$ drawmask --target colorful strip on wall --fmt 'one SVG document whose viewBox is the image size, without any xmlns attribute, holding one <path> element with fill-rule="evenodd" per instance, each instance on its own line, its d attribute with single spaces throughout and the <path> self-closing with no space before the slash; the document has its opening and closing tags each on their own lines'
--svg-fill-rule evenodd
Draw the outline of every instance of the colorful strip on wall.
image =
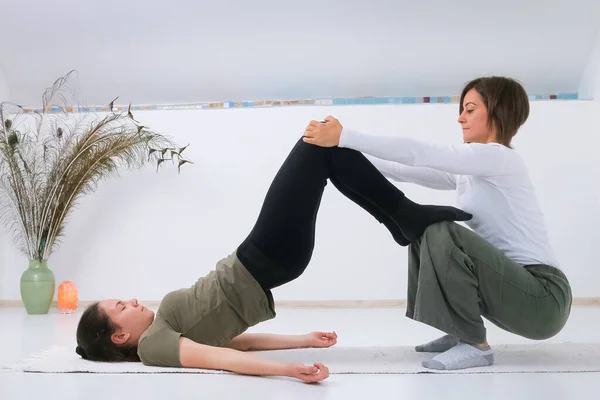
<svg viewBox="0 0 600 400">
<path fill-rule="evenodd" d="M 368 97 L 313 99 L 307 100 L 274 100 L 252 101 L 229 101 L 155 105 L 132 105 L 131 110 L 136 111 L 177 110 L 210 110 L 244 108 L 286 107 L 293 106 L 330 106 L 353 105 L 379 105 L 402 104 L 447 104 L 458 103 L 460 96 L 440 96 L 438 97 Z M 53 107 L 46 110 L 47 113 L 73 112 L 108 112 L 108 105 L 103 106 L 77 107 L 69 107 L 64 110 L 58 107 Z M 558 100 L 578 100 L 578 93 L 562 93 L 560 94 L 536 95 L 529 95 L 529 101 Z M 128 109 L 129 105 L 115 105 L 112 111 L 124 111 Z M 37 109 L 26 109 L 25 112 L 41 112 L 42 108 Z"/>
</svg>

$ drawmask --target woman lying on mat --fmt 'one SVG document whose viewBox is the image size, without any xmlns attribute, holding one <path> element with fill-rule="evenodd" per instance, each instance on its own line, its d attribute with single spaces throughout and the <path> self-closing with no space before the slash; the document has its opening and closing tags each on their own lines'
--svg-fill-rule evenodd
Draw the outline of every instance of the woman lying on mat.
<svg viewBox="0 0 600 400">
<path fill-rule="evenodd" d="M 328 178 L 338 190 L 385 225 L 397 243 L 404 246 L 419 238 L 428 226 L 439 221 L 466 221 L 471 215 L 453 207 L 415 204 L 381 174 L 362 154 L 353 150 L 312 146 L 299 139 L 274 178 L 268 190 L 255 225 L 247 237 L 232 254 L 216 263 L 216 268 L 189 288 L 173 291 L 163 298 L 156 314 L 134 301 L 104 300 L 90 306 L 84 311 L 77 329 L 77 353 L 86 359 L 97 361 L 141 361 L 147 365 L 225 370 L 250 375 L 277 375 L 294 377 L 307 382 L 321 381 L 328 376 L 328 368 L 321 364 L 307 365 L 269 361 L 243 351 L 305 347 L 327 347 L 336 343 L 337 337 L 334 333 L 314 333 L 304 337 L 242 334 L 250 327 L 275 317 L 274 302 L 271 290 L 299 277 L 308 265 L 313 253 L 317 213 Z"/>
<path fill-rule="evenodd" d="M 421 238 L 410 245 L 409 256 L 407 316 L 441 330 L 448 335 L 415 348 L 419 352 L 443 352 L 422 364 L 426 367 L 436 369 L 458 369 L 493 364 L 493 353 L 487 342 L 482 316 L 503 329 L 530 339 L 542 340 L 556 335 L 564 326 L 570 314 L 572 299 L 571 288 L 554 255 L 526 164 L 511 146 L 511 140 L 529 116 L 529 100 L 523 87 L 513 79 L 498 77 L 474 79 L 464 87 L 460 99 L 458 123 L 462 126 L 464 144 L 451 146 L 428 144 L 409 138 L 372 136 L 343 127 L 335 118 L 329 117 L 326 124 L 312 121 L 305 130 L 305 142 L 320 146 L 353 149 L 365 153 L 370 161 L 388 178 L 401 182 L 410 182 L 434 189 L 456 191 L 458 207 L 473 214 L 473 218 L 467 224 L 471 230 L 449 221 L 428 226 Z"/>
</svg>

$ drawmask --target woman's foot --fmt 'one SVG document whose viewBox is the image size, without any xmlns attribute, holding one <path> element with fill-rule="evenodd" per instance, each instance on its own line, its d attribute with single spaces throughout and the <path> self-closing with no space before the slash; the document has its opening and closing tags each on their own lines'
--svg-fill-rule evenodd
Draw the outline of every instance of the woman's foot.
<svg viewBox="0 0 600 400">
<path fill-rule="evenodd" d="M 451 335 L 446 335 L 439 338 L 424 344 L 416 346 L 415 349 L 416 352 L 432 352 L 437 353 L 444 352 L 450 349 L 458 344 L 459 340 L 455 337 Z"/>
<path fill-rule="evenodd" d="M 423 205 L 417 204 L 405 197 L 400 206 L 394 215 L 394 219 L 403 235 L 409 241 L 416 241 L 422 236 L 426 228 L 436 223 L 446 221 L 467 221 L 472 219 L 473 215 L 457 208 L 451 206 Z"/>
<path fill-rule="evenodd" d="M 431 359 L 422 362 L 423 367 L 438 370 L 454 370 L 493 365 L 494 359 L 493 353 L 489 345 L 483 344 L 479 346 L 461 342 L 460 341 L 457 345 L 443 353 L 440 354 Z"/>
</svg>

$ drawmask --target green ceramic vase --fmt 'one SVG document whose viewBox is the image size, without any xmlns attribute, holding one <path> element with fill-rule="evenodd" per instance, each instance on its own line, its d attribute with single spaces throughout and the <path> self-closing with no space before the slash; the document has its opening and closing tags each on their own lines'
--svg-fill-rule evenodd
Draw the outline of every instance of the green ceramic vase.
<svg viewBox="0 0 600 400">
<path fill-rule="evenodd" d="M 47 267 L 47 260 L 40 261 L 38 260 L 29 260 L 29 267 L 22 275 L 20 283 L 21 298 L 28 314 L 47 314 L 53 300 L 55 291 L 55 278 L 53 272 Z"/>
</svg>

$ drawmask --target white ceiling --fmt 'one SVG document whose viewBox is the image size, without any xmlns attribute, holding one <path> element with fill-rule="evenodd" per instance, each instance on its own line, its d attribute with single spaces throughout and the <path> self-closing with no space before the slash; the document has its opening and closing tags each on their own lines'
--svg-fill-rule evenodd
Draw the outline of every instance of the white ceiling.
<svg viewBox="0 0 600 400">
<path fill-rule="evenodd" d="M 596 0 L 353 0 L 164 0 L 54 0 L 2 0 L 0 26 L 0 72 L 4 74 L 11 100 L 30 106 L 38 105 L 42 91 L 57 78 L 72 69 L 79 70 L 79 85 L 88 105 L 105 104 L 119 94 L 119 103 L 152 104 L 229 100 L 263 100 L 361 96 L 429 96 L 458 94 L 462 85 L 474 76 L 492 74 L 509 75 L 520 79 L 530 93 L 576 92 L 600 26 L 600 1 Z"/>
</svg>

